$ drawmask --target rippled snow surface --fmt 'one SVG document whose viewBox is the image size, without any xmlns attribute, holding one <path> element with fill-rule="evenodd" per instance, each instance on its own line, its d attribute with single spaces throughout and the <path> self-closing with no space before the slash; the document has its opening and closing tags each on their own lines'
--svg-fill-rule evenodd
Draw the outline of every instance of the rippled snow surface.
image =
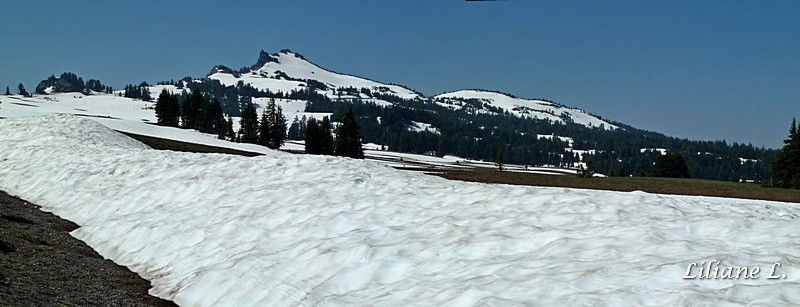
<svg viewBox="0 0 800 307">
<path fill-rule="evenodd" d="M 82 226 L 72 233 L 104 256 L 129 267 L 154 283 L 151 293 L 187 306 L 394 305 L 616 305 L 679 305 L 736 304 L 785 305 L 800 302 L 800 209 L 797 204 L 710 198 L 466 183 L 392 169 L 375 163 L 330 157 L 275 153 L 253 158 L 216 154 L 196 154 L 153 150 L 92 121 L 71 116 L 54 116 L 0 120 L 0 189 L 19 196 Z M 683 280 L 688 264 L 715 259 L 728 266 L 760 266 L 761 278 L 724 280 Z M 777 262 L 786 279 L 766 279 L 771 265 Z"/>
</svg>

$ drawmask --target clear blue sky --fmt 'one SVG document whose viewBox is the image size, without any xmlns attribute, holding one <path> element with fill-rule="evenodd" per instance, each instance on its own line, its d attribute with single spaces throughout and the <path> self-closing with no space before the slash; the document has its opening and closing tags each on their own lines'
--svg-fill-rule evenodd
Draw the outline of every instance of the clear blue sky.
<svg viewBox="0 0 800 307">
<path fill-rule="evenodd" d="M 118 88 L 128 83 L 204 76 L 217 63 L 237 68 L 254 64 L 260 49 L 273 53 L 285 48 L 298 52 L 324 68 L 407 86 L 430 96 L 447 91 L 469 88 L 492 89 L 530 98 L 546 98 L 644 129 L 682 138 L 710 140 L 720 139 L 777 148 L 786 136 L 792 116 L 800 117 L 800 1 L 541 1 L 513 0 L 490 2 L 470 2 L 454 0 L 338 1 L 0 1 L 0 86 L 15 88 L 20 81 L 30 90 L 49 75 L 71 70 L 86 79 L 95 78 Z"/>
</svg>

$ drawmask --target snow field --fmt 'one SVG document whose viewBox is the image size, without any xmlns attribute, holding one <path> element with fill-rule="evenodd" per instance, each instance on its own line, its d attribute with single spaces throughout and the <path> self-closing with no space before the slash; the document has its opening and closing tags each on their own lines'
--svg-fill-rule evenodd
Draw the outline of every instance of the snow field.
<svg viewBox="0 0 800 307">
<path fill-rule="evenodd" d="M 796 227 L 800 212 L 797 204 L 714 198 L 467 183 L 395 170 L 377 163 L 333 157 L 298 155 L 269 151 L 264 156 L 249 158 L 218 154 L 197 154 L 152 150 L 91 120 L 66 115 L 0 120 L 0 189 L 19 196 L 82 226 L 72 233 L 102 254 L 153 281 L 151 293 L 185 306 L 402 305 L 496 306 L 521 305 L 686 305 L 731 304 L 786 305 L 800 301 L 800 237 Z M 758 279 L 683 280 L 688 264 L 714 259 L 728 266 L 760 266 L 764 272 Z M 787 279 L 765 279 L 771 264 L 780 262 Z"/>
<path fill-rule="evenodd" d="M 444 103 L 441 100 L 457 98 L 482 100 L 492 105 L 506 110 L 511 113 L 521 117 L 525 117 L 550 120 L 556 122 L 563 123 L 564 121 L 560 116 L 563 114 L 569 115 L 575 123 L 590 127 L 600 127 L 601 125 L 607 130 L 612 130 L 618 127 L 578 109 L 563 107 L 546 101 L 530 99 L 514 98 L 504 94 L 494 92 L 473 90 L 461 90 L 452 92 L 441 94 L 434 97 L 438 103 L 444 106 L 460 108 L 462 106 L 456 106 Z"/>
</svg>

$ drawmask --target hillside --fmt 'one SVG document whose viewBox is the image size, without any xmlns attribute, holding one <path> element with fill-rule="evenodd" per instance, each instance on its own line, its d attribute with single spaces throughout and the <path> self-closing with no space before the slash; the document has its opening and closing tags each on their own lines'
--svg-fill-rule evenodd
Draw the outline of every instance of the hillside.
<svg viewBox="0 0 800 307">
<path fill-rule="evenodd" d="M 406 100 L 421 100 L 454 108 L 470 108 L 471 99 L 499 108 L 498 115 L 506 112 L 521 117 L 548 120 L 560 123 L 574 123 L 590 127 L 613 129 L 617 127 L 587 112 L 548 101 L 523 99 L 489 91 L 465 90 L 442 94 L 429 98 L 403 87 L 330 71 L 313 64 L 300 54 L 285 50 L 275 54 L 270 54 L 262 50 L 256 63 L 249 68 L 236 71 L 222 65 L 214 67 L 206 77 L 211 80 L 216 80 L 226 86 L 234 86 L 240 82 L 251 85 L 255 88 L 276 93 L 289 93 L 293 91 L 302 91 L 312 88 L 315 92 L 336 101 L 357 99 L 362 102 L 373 103 L 384 106 L 393 106 L 392 99 L 381 99 L 380 96 L 392 96 L 397 99 Z M 482 112 L 492 114 L 488 109 Z"/>
<path fill-rule="evenodd" d="M 462 90 L 438 95 L 433 97 L 433 101 L 438 104 L 451 108 L 459 109 L 469 107 L 468 100 L 474 100 L 499 108 L 504 112 L 508 112 L 516 116 L 521 117 L 535 119 L 546 120 L 561 124 L 570 123 L 610 130 L 617 129 L 618 127 L 584 111 L 574 108 L 569 108 L 553 102 L 543 100 L 525 99 L 509 96 L 510 95 L 495 92 L 474 90 Z"/>
<path fill-rule="evenodd" d="M 521 98 L 508 94 L 484 90 L 460 90 L 429 97 L 400 86 L 326 70 L 297 53 L 286 50 L 271 55 L 262 50 L 255 64 L 235 71 L 223 65 L 215 66 L 207 77 L 164 82 L 151 86 L 144 83 L 126 86 L 124 91 L 72 93 L 58 93 L 53 85 L 43 88 L 44 94 L 34 97 L 9 97 L 15 104 L 14 99 L 44 103 L 47 107 L 36 111 L 32 108 L 13 108 L 10 112 L 37 113 L 60 112 L 77 113 L 92 109 L 90 116 L 123 118 L 127 120 L 154 123 L 153 103 L 137 99 L 146 92 L 155 97 L 162 89 L 176 93 L 182 101 L 194 90 L 220 101 L 223 112 L 231 117 L 233 130 L 238 131 L 240 111 L 249 104 L 254 104 L 260 115 L 269 100 L 274 99 L 281 106 L 290 125 L 289 138 L 298 141 L 303 139 L 305 123 L 309 118 L 321 119 L 327 115 L 335 121 L 349 108 L 354 108 L 364 144 L 377 144 L 394 151 L 439 156 L 456 156 L 464 159 L 494 161 L 501 151 L 506 162 L 523 166 L 575 168 L 585 167 L 590 160 L 598 173 L 615 176 L 647 176 L 652 174 L 652 165 L 657 157 L 668 152 L 683 154 L 693 178 L 757 183 L 770 178 L 770 165 L 777 151 L 744 144 L 729 144 L 723 140 L 703 141 L 680 139 L 640 129 L 549 100 Z M 120 130 L 146 135 L 138 125 L 110 120 L 107 124 L 131 126 Z M 66 73 L 60 79 L 48 78 L 42 85 L 56 84 L 66 78 L 80 81 L 79 77 Z M 131 101 L 122 105 L 115 105 L 115 101 Z M 128 110 L 127 114 L 119 114 L 115 111 Z M 95 79 L 92 85 L 101 86 Z"/>
</svg>

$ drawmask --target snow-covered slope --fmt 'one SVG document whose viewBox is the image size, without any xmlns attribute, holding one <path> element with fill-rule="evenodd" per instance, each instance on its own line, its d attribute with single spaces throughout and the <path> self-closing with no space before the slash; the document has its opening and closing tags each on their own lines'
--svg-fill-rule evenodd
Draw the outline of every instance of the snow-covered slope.
<svg viewBox="0 0 800 307">
<path fill-rule="evenodd" d="M 287 50 L 282 51 L 276 54 L 269 54 L 262 50 L 257 63 L 251 67 L 251 71 L 243 73 L 238 73 L 219 68 L 209 74 L 208 78 L 217 80 L 226 85 L 234 85 L 240 81 L 259 89 L 287 93 L 293 90 L 303 90 L 308 84 L 307 80 L 315 80 L 325 85 L 327 89 L 320 92 L 332 98 L 337 97 L 349 98 L 349 95 L 337 95 L 335 90 L 341 87 L 347 88 L 352 87 L 358 90 L 365 88 L 371 91 L 394 95 L 402 98 L 411 99 L 421 97 L 417 93 L 399 86 L 385 84 L 362 78 L 328 71 L 308 61 L 300 55 Z M 368 97 L 355 96 L 361 98 L 370 98 Z"/>
<path fill-rule="evenodd" d="M 226 85 L 234 85 L 241 81 L 246 84 L 250 84 L 259 89 L 286 93 L 307 88 L 310 80 L 315 80 L 325 85 L 324 89 L 317 89 L 317 91 L 333 99 L 361 99 L 383 105 L 391 105 L 391 102 L 375 99 L 359 90 L 366 89 L 373 93 L 391 94 L 406 99 L 425 99 L 421 95 L 400 86 L 386 84 L 358 77 L 328 71 L 310 62 L 300 55 L 287 50 L 274 54 L 269 54 L 262 50 L 258 61 L 248 72 L 240 73 L 223 66 L 215 67 L 207 77 L 216 80 Z M 552 102 L 517 98 L 496 92 L 472 90 L 462 90 L 443 94 L 433 97 L 435 103 L 454 108 L 466 107 L 465 100 L 474 99 L 521 117 L 547 119 L 561 123 L 569 121 L 591 127 L 602 127 L 606 129 L 616 129 L 617 127 L 597 117 L 578 109 L 566 107 Z M 355 92 L 339 92 L 338 88 L 356 88 Z M 476 112 L 492 112 L 485 109 Z"/>
<path fill-rule="evenodd" d="M 215 135 L 200 133 L 194 130 L 154 125 L 156 121 L 154 110 L 154 103 L 108 94 L 99 94 L 87 96 L 79 93 L 57 93 L 50 95 L 36 95 L 32 97 L 12 96 L 0 96 L 0 118 L 14 118 L 38 116 L 56 114 L 68 114 L 80 116 L 94 121 L 114 130 L 148 136 L 182 141 L 218 147 L 228 148 L 257 153 L 263 153 L 269 149 L 255 144 L 236 143 L 218 139 Z M 176 92 L 180 91 L 173 86 L 167 85 L 150 87 L 151 92 L 157 93 L 164 89 Z M 312 113 L 304 113 L 300 115 L 317 115 Z M 238 119 L 235 123 L 238 129 Z"/>
<path fill-rule="evenodd" d="M 334 157 L 295 155 L 269 151 L 263 156 L 251 158 L 218 154 L 198 154 L 151 150 L 94 122 L 72 115 L 52 115 L 45 117 L 0 120 L 0 187 L 82 226 L 72 233 L 106 257 L 126 266 L 153 282 L 151 293 L 185 306 L 482 305 L 500 306 L 521 305 L 712 305 L 743 304 L 783 306 L 800 302 L 800 237 L 796 227 L 800 214 L 797 204 L 714 198 L 480 184 L 451 181 L 414 172 L 402 172 L 375 163 Z M 722 266 L 757 267 L 762 271 L 755 279 L 683 279 L 693 263 L 701 266 L 717 259 Z M 767 279 L 776 262 L 778 279 Z"/>
<path fill-rule="evenodd" d="M 470 107 L 466 100 L 473 99 L 508 112 L 521 117 L 551 120 L 555 122 L 564 123 L 565 119 L 584 126 L 597 128 L 602 127 L 611 130 L 618 128 L 618 127 L 607 122 L 582 110 L 566 107 L 549 101 L 525 99 L 512 97 L 505 94 L 495 92 L 474 90 L 462 90 L 453 92 L 441 94 L 434 97 L 434 101 L 438 104 L 452 108 L 459 108 Z M 484 110 L 483 112 L 492 112 Z"/>
</svg>

